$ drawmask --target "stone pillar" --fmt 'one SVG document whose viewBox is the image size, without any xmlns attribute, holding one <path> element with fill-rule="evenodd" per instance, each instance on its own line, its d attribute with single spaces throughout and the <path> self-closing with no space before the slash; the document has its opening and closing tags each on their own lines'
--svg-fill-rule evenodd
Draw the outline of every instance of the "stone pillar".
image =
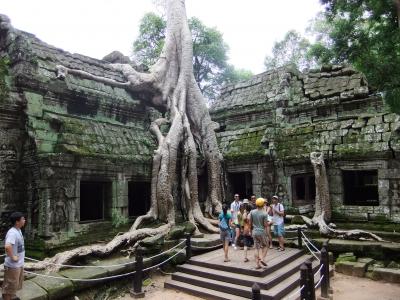
<svg viewBox="0 0 400 300">
<path fill-rule="evenodd" d="M 110 208 L 116 208 L 122 216 L 127 217 L 128 217 L 128 181 L 123 174 L 118 174 L 117 180 L 112 181 L 112 207 Z"/>
</svg>

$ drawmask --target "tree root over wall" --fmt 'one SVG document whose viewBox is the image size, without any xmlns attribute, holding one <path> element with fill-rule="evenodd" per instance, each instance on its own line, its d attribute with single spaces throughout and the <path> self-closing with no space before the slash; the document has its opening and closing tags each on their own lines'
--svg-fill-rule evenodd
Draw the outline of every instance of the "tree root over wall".
<svg viewBox="0 0 400 300">
<path fill-rule="evenodd" d="M 194 78 L 192 63 L 192 38 L 187 22 L 184 0 L 167 0 L 167 28 L 165 44 L 159 60 L 150 69 L 150 73 L 143 73 L 136 71 L 130 64 L 110 64 L 109 67 L 116 71 L 121 72 L 127 81 L 121 82 L 108 78 L 93 75 L 82 70 L 72 69 L 65 66 L 58 66 L 58 77 L 62 79 L 70 75 L 77 76 L 96 81 L 115 87 L 124 88 L 142 100 L 149 106 L 153 106 L 164 112 L 164 117 L 153 121 L 150 129 L 158 141 L 158 147 L 155 151 L 153 158 L 151 188 L 151 208 L 146 215 L 138 217 L 129 232 L 116 237 L 105 246 L 87 246 L 57 254 L 47 262 L 60 263 L 64 264 L 89 255 L 104 256 L 127 244 L 135 242 L 148 236 L 167 232 L 175 223 L 175 203 L 180 202 L 186 214 L 185 218 L 196 226 L 198 225 L 210 232 L 218 233 L 219 229 L 206 218 L 200 208 L 198 197 L 197 150 L 201 152 L 206 164 L 208 174 L 208 196 L 206 202 L 206 214 L 210 216 L 221 211 L 221 199 L 223 199 L 222 172 L 221 164 L 222 157 L 219 151 L 215 133 L 216 125 L 210 118 L 206 103 Z M 144 221 L 158 220 L 167 224 L 155 229 L 137 229 Z M 174 199 L 174 191 L 179 190 L 183 191 L 180 199 Z M 160 129 L 162 125 L 166 126 L 170 129 L 165 135 Z M 36 264 L 36 268 L 46 267 L 46 263 Z"/>
</svg>

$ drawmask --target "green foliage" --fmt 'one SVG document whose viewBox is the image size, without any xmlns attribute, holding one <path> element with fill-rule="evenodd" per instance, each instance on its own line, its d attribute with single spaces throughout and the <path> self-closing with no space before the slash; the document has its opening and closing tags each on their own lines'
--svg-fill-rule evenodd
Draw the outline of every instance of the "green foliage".
<svg viewBox="0 0 400 300">
<path fill-rule="evenodd" d="M 272 51 L 272 56 L 266 56 L 264 61 L 264 65 L 267 70 L 277 68 L 289 64 L 294 64 L 297 68 L 301 70 L 307 68 L 313 67 L 315 65 L 312 60 L 312 58 L 308 56 L 308 52 L 310 47 L 310 42 L 305 38 L 301 36 L 301 34 L 294 30 L 290 30 L 292 31 L 287 32 L 285 36 L 281 41 L 275 42 Z"/>
<path fill-rule="evenodd" d="M 134 41 L 133 48 L 134 53 L 136 58 L 138 62 L 143 64 L 149 66 L 155 63 L 161 52 L 164 45 L 166 24 L 166 21 L 159 16 L 153 13 L 146 13 L 141 20 L 139 28 L 139 37 Z"/>
<path fill-rule="evenodd" d="M 371 86 L 379 91 L 384 92 L 385 98 L 394 112 L 400 113 L 400 100 L 399 96 L 400 78 L 400 38 L 399 19 L 396 8 L 396 1 L 390 0 L 320 0 L 325 6 L 325 12 L 316 23 L 314 30 L 317 36 L 317 42 L 311 47 L 310 52 L 313 57 L 320 62 L 343 63 L 349 63 L 365 74 Z"/>
<path fill-rule="evenodd" d="M 121 214 L 119 209 L 115 208 L 113 208 L 112 211 L 111 219 L 113 227 L 117 228 L 118 227 L 119 227 L 128 223 L 129 219 Z"/>
<path fill-rule="evenodd" d="M 221 33 L 215 28 L 211 28 L 204 25 L 198 18 L 192 17 L 188 22 L 192 34 L 193 46 L 193 70 L 195 79 L 199 86 L 204 96 L 211 101 L 218 97 L 219 91 L 222 85 L 246 79 L 252 76 L 251 72 L 246 70 L 235 70 L 235 68 L 227 63 L 228 57 L 228 46 L 224 41 Z M 149 66 L 155 63 L 161 52 L 164 44 L 166 28 L 166 21 L 161 17 L 153 13 L 148 13 L 142 18 L 139 31 L 139 36 L 134 43 L 133 48 L 134 55 L 137 62 Z"/>
</svg>

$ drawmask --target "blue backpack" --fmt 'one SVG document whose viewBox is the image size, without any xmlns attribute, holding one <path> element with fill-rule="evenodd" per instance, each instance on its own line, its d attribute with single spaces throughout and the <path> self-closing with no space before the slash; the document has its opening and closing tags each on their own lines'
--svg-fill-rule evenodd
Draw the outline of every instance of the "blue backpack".
<svg viewBox="0 0 400 300">
<path fill-rule="evenodd" d="M 225 231 L 229 229 L 229 227 L 227 223 L 226 217 L 222 214 L 222 216 L 220 216 L 220 218 L 219 227 L 221 231 Z"/>
</svg>

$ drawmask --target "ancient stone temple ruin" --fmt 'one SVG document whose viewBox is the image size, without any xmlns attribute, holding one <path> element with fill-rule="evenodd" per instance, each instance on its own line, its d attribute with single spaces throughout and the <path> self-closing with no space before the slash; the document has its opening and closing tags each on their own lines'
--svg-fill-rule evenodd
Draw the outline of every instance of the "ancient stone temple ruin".
<svg viewBox="0 0 400 300">
<path fill-rule="evenodd" d="M 119 81 L 124 81 L 121 75 L 107 66 L 112 60 L 99 60 L 67 52 L 42 42 L 33 35 L 13 28 L 6 16 L 0 16 L 0 216 L 4 230 L 10 212 L 17 210 L 25 212 L 29 221 L 26 229 L 27 245 L 37 249 L 54 249 L 73 240 L 77 243 L 87 243 L 97 230 L 106 233 L 111 232 L 111 221 L 142 215 L 148 210 L 150 203 L 150 181 L 152 157 L 156 144 L 148 126 L 157 113 L 141 101 L 147 95 L 129 93 L 123 89 L 74 75 L 63 76 L 58 65 L 80 70 Z M 252 193 L 263 196 L 279 195 L 288 207 L 304 212 L 310 211 L 315 197 L 314 177 L 309 157 L 311 151 L 321 151 L 325 153 L 334 212 L 366 219 L 382 218 L 400 222 L 400 117 L 389 112 L 380 96 L 369 87 L 364 76 L 350 67 L 328 66 L 318 70 L 301 73 L 290 66 L 262 73 L 245 82 L 225 87 L 220 98 L 211 107 L 212 118 L 220 125 L 217 134 L 221 150 L 224 156 L 228 199 L 236 192 L 247 198 Z M 203 188 L 206 183 L 200 176 L 199 181 Z"/>
<path fill-rule="evenodd" d="M 218 134 L 219 142 L 226 164 L 229 198 L 235 191 L 247 196 L 252 193 L 267 196 L 275 194 L 279 195 L 285 204 L 301 213 L 312 210 L 315 197 L 315 186 L 313 170 L 310 161 L 310 153 L 314 151 L 323 151 L 328 170 L 330 193 L 334 214 L 368 220 L 381 219 L 400 221 L 400 116 L 389 112 L 380 95 L 371 90 L 364 75 L 350 67 L 334 66 L 327 66 L 317 70 L 312 70 L 302 73 L 291 67 L 285 67 L 260 74 L 248 81 L 225 87 L 220 98 L 211 108 L 212 118 L 221 125 Z"/>
</svg>

